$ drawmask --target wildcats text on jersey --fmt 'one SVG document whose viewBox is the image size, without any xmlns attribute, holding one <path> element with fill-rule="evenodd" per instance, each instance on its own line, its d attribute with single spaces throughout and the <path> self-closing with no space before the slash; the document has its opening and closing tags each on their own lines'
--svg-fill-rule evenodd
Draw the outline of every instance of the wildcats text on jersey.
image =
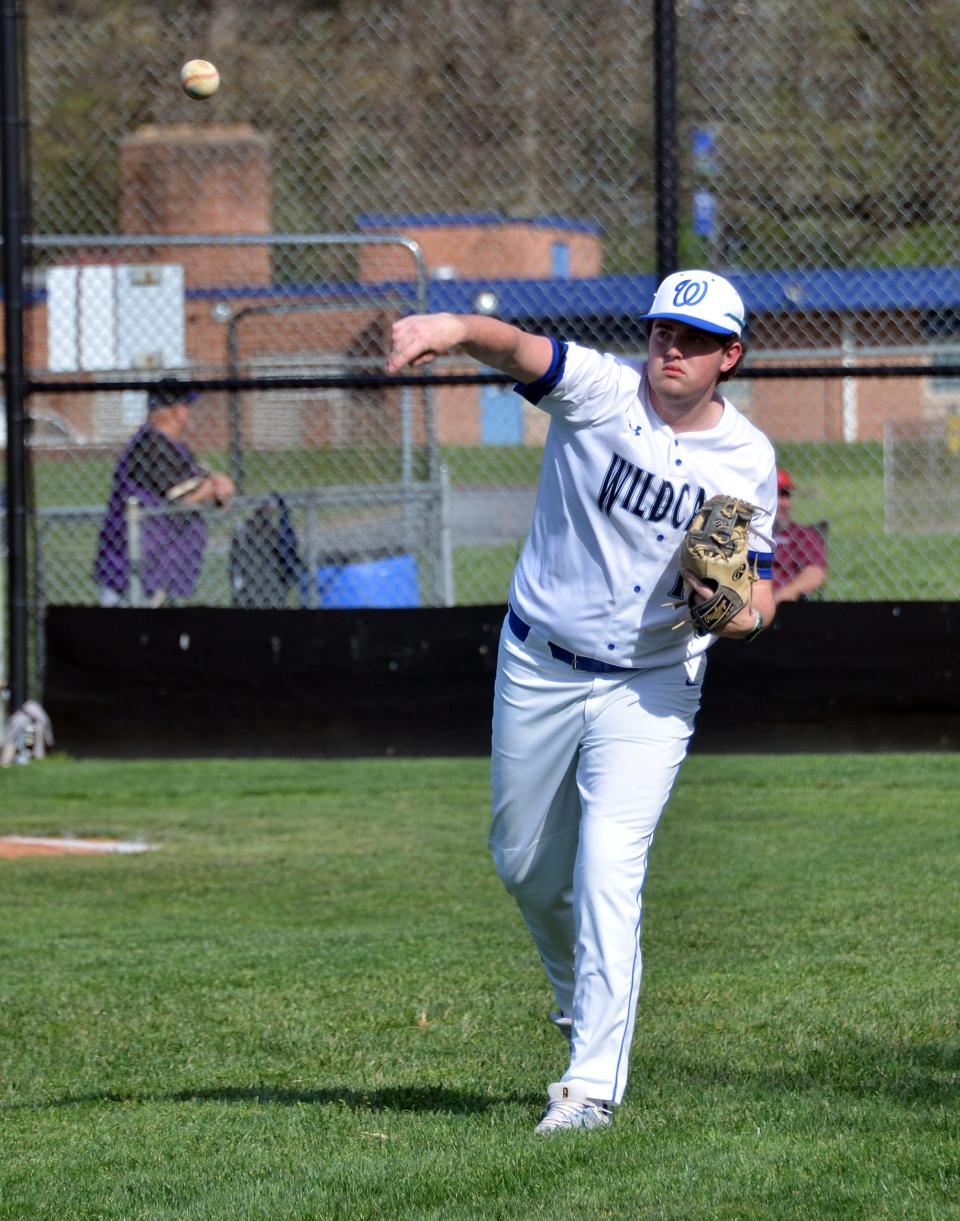
<svg viewBox="0 0 960 1221">
<path fill-rule="evenodd" d="M 615 507 L 652 522 L 661 522 L 669 515 L 674 528 L 687 530 L 706 498 L 704 488 L 697 487 L 695 494 L 687 482 L 678 487 L 670 482 L 638 466 L 614 452 L 604 477 L 597 499 L 598 507 L 609 517 Z"/>
</svg>

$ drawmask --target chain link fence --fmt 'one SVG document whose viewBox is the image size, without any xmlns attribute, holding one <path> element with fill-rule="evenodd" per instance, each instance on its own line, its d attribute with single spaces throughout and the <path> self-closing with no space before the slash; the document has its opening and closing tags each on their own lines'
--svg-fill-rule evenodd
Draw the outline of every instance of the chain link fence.
<svg viewBox="0 0 960 1221">
<path fill-rule="evenodd" d="M 82 391 L 85 381 L 267 379 L 256 389 L 211 389 L 189 408 L 181 439 L 199 468 L 228 474 L 237 491 L 229 503 L 141 504 L 114 513 L 113 528 L 141 542 L 120 599 L 228 605 L 437 605 L 502 602 L 533 504 L 546 418 L 499 381 L 423 388 L 349 384 L 380 369 L 391 319 L 412 309 L 476 310 L 643 359 L 643 313 L 655 290 L 655 194 L 652 6 L 618 0 L 399 0 L 346 0 L 328 5 L 212 6 L 31 4 L 27 43 L 33 236 L 27 331 L 29 375 L 49 388 L 30 397 L 36 604 L 103 600 L 97 555 L 118 459 L 148 419 L 144 389 Z M 947 0 L 721 3 L 677 0 L 681 264 L 713 267 L 735 280 L 751 311 L 750 357 L 728 394 L 772 439 L 795 484 L 794 518 L 825 523 L 830 549 L 824 599 L 884 599 L 891 593 L 870 558 L 882 552 L 904 599 L 955 599 L 960 591 L 960 525 L 957 512 L 960 411 L 960 187 L 951 169 L 960 113 L 960 30 Z M 149 573 L 150 538 L 162 518 L 202 525 L 203 553 L 183 561 L 189 581 L 157 583 Z M 179 90 L 179 65 L 199 55 L 218 64 L 223 86 L 209 101 L 192 101 Z M 477 366 L 450 359 L 434 366 L 440 374 L 477 373 Z"/>
</svg>

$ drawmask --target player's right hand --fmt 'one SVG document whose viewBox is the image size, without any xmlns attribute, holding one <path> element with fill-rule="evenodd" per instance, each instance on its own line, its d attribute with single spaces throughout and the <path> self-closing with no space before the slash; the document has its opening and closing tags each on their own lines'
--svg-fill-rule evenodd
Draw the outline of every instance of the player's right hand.
<svg viewBox="0 0 960 1221">
<path fill-rule="evenodd" d="M 392 346 L 385 365 L 386 373 L 395 373 L 406 366 L 418 367 L 429 363 L 461 342 L 465 337 L 463 324 L 455 315 L 447 313 L 412 315 L 399 320 L 392 326 Z"/>
</svg>

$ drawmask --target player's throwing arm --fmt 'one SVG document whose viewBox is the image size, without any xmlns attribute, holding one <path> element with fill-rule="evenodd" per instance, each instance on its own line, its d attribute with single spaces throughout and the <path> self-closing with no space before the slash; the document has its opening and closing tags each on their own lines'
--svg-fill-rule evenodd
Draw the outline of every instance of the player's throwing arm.
<svg viewBox="0 0 960 1221">
<path fill-rule="evenodd" d="M 533 382 L 548 369 L 553 356 L 553 348 L 550 339 L 525 332 L 510 324 L 481 315 L 438 314 L 412 315 L 398 320 L 392 327 L 392 345 L 385 367 L 387 373 L 395 373 L 406 367 L 416 368 L 428 364 L 439 356 L 455 349 L 522 382 Z"/>
</svg>

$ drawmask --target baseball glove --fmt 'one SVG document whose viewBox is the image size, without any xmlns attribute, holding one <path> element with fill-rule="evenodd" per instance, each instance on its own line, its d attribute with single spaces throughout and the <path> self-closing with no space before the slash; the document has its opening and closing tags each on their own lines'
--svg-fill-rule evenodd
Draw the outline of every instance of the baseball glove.
<svg viewBox="0 0 960 1221">
<path fill-rule="evenodd" d="M 718 495 L 706 500 L 694 518 L 681 546 L 681 565 L 714 591 L 711 597 L 704 601 L 695 601 L 695 594 L 691 591 L 686 599 L 697 635 L 719 632 L 750 600 L 751 585 L 756 578 L 756 570 L 749 564 L 747 552 L 748 528 L 758 508 L 732 496 Z"/>
</svg>

